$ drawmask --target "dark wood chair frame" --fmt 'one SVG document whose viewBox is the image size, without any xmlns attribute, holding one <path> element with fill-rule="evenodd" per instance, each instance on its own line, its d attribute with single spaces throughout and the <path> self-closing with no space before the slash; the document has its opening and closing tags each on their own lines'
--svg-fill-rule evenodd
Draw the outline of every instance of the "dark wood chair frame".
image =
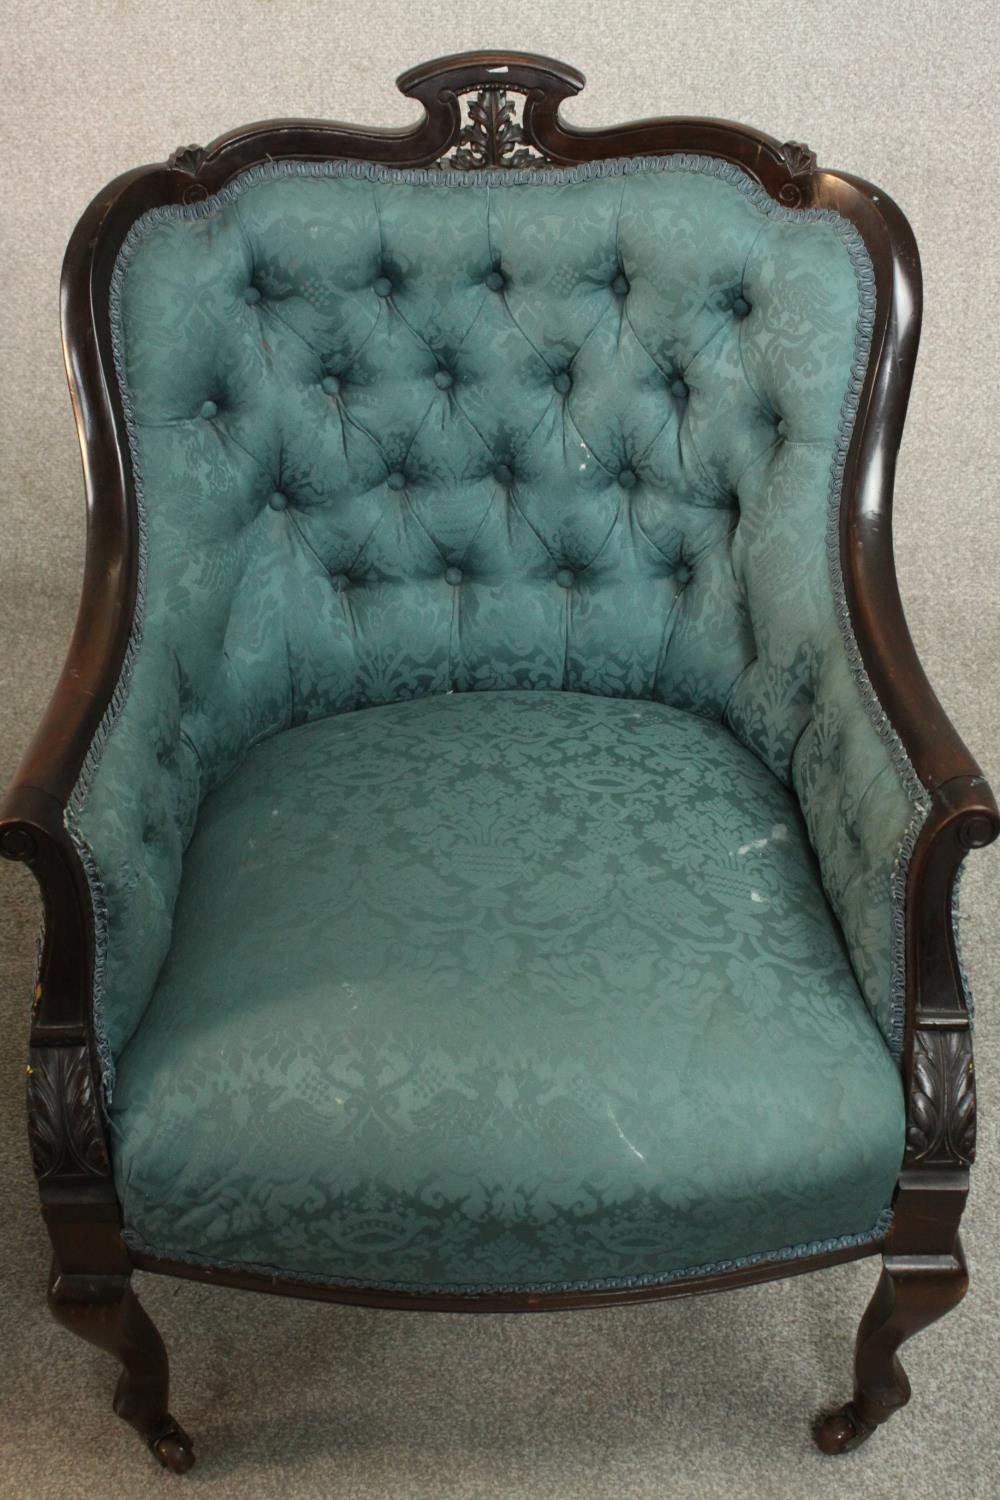
<svg viewBox="0 0 1000 1500">
<path fill-rule="evenodd" d="M 827 1453 L 854 1447 L 909 1399 L 909 1383 L 895 1354 L 902 1342 L 957 1305 L 968 1288 L 958 1231 L 974 1152 L 975 1102 L 970 1026 L 953 925 L 953 890 L 966 851 L 988 844 L 1000 831 L 1000 814 L 979 768 L 948 721 L 917 660 L 896 587 L 891 535 L 893 476 L 916 355 L 921 315 L 921 277 L 916 243 L 904 215 L 884 193 L 851 174 L 817 169 L 813 153 L 736 123 L 696 118 L 651 119 L 600 130 L 578 130 L 559 119 L 559 103 L 583 88 L 582 74 L 551 59 L 520 53 L 472 52 L 429 62 L 402 74 L 397 86 L 425 109 L 419 124 L 398 132 L 294 119 L 257 123 L 118 177 L 90 204 L 69 242 L 61 286 L 64 351 L 82 451 L 88 512 L 85 577 L 75 634 L 51 703 L 0 807 L 0 853 L 29 865 L 42 892 L 44 925 L 30 1034 L 28 1121 L 33 1163 L 54 1252 L 48 1303 L 57 1321 L 117 1356 L 122 1366 L 113 1408 L 139 1431 L 164 1466 L 181 1473 L 195 1461 L 190 1440 L 168 1412 L 168 1361 L 161 1338 L 130 1287 L 133 1268 L 270 1292 L 391 1308 L 489 1312 L 589 1307 L 716 1291 L 881 1253 L 882 1273 L 857 1335 L 854 1398 L 813 1426 L 817 1443 Z M 91 1012 L 95 933 L 88 884 L 63 820 L 67 802 L 119 677 L 136 603 L 138 533 L 133 474 L 110 343 L 109 286 L 118 248 L 135 219 L 153 206 L 197 202 L 262 160 L 361 159 L 407 167 L 525 167 L 678 152 L 708 154 L 740 166 L 776 199 L 791 208 L 830 207 L 857 225 L 874 263 L 877 305 L 872 353 L 843 482 L 839 545 L 850 616 L 867 673 L 928 795 L 931 808 L 910 861 L 906 905 L 906 1029 L 902 1063 L 909 1122 L 890 1231 L 882 1241 L 789 1262 L 777 1261 L 638 1290 L 466 1296 L 420 1296 L 277 1279 L 175 1263 L 130 1251 L 124 1243 L 99 1094 Z"/>
</svg>

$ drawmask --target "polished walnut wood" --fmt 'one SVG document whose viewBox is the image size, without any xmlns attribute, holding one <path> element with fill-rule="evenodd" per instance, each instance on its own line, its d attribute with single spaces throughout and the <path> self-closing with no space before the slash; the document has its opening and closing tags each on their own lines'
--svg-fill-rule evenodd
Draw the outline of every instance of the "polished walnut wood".
<svg viewBox="0 0 1000 1500">
<path fill-rule="evenodd" d="M 123 1367 L 113 1398 L 113 1411 L 137 1430 L 162 1465 L 175 1473 L 185 1473 L 195 1462 L 191 1440 L 168 1412 L 169 1363 L 162 1339 L 130 1286 L 130 1273 L 122 1275 L 76 1276 L 66 1274 L 53 1265 L 47 1301 L 52 1315 L 59 1323 L 92 1344 L 116 1356 Z"/>
<path fill-rule="evenodd" d="M 885 1255 L 880 1280 L 858 1330 L 855 1355 L 855 1389 L 852 1401 L 818 1418 L 813 1429 L 816 1443 L 823 1452 L 834 1454 L 856 1448 L 911 1399 L 910 1383 L 896 1354 L 902 1343 L 946 1314 L 962 1300 L 968 1288 L 967 1269 L 960 1242 L 956 1237 L 952 1253 L 945 1255 L 904 1257 Z"/>
<path fill-rule="evenodd" d="M 167 1354 L 128 1285 L 133 1267 L 264 1291 L 399 1308 L 482 1311 L 598 1306 L 725 1289 L 884 1251 L 883 1276 L 858 1336 L 855 1398 L 817 1426 L 817 1440 L 827 1452 L 853 1445 L 905 1402 L 909 1390 L 895 1354 L 900 1342 L 954 1306 L 967 1284 L 957 1235 L 974 1151 L 975 1107 L 969 1018 L 955 943 L 952 902 L 957 871 L 967 852 L 996 838 L 1000 820 L 992 794 L 928 684 L 905 623 L 894 571 L 891 534 L 893 476 L 917 350 L 922 296 L 918 253 L 910 227 L 892 200 L 857 176 L 817 168 L 812 151 L 732 122 L 692 118 L 653 119 L 586 131 L 563 122 L 558 107 L 583 87 L 583 75 L 558 61 L 519 52 L 471 52 L 428 62 L 401 75 L 397 86 L 424 109 L 417 124 L 395 132 L 305 120 L 274 120 L 248 126 L 117 178 L 92 201 L 69 242 L 62 277 L 62 320 L 66 364 L 82 450 L 88 514 L 84 589 L 68 658 L 46 714 L 0 806 L 0 854 L 29 864 L 41 890 L 46 920 L 32 1020 L 28 1087 L 31 1148 L 55 1260 L 49 1305 L 60 1322 L 118 1357 L 124 1368 L 114 1405 L 175 1473 L 194 1462 L 190 1441 L 167 1413 Z M 877 286 L 872 352 L 841 490 L 840 553 L 850 618 L 867 673 L 926 791 L 931 808 L 910 862 L 907 888 L 904 1080 L 908 1103 L 907 1142 L 887 1241 L 792 1262 L 773 1262 L 645 1289 L 472 1297 L 407 1295 L 274 1279 L 132 1255 L 123 1243 L 98 1090 L 91 1017 L 95 931 L 87 882 L 63 815 L 94 735 L 111 700 L 126 653 L 136 605 L 138 534 L 134 479 L 110 345 L 109 286 L 117 252 L 134 219 L 153 206 L 197 202 L 260 161 L 352 158 L 409 167 L 531 169 L 628 155 L 702 153 L 735 163 L 789 208 L 830 207 L 855 224 L 870 251 Z"/>
</svg>

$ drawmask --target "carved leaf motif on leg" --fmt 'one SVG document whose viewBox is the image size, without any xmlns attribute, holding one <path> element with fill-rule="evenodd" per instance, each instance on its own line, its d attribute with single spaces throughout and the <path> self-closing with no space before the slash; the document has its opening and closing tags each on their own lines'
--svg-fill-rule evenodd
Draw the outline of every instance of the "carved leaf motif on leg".
<svg viewBox="0 0 1000 1500">
<path fill-rule="evenodd" d="M 36 1046 L 31 1048 L 27 1079 L 29 1140 L 35 1173 L 40 1180 L 56 1174 L 77 1177 L 108 1177 L 110 1169 L 87 1048 L 82 1045 L 70 1046 Z"/>
<path fill-rule="evenodd" d="M 967 1028 L 935 1029 L 923 1028 L 915 1031 L 907 1140 L 907 1160 L 912 1161 L 932 1161 L 967 1166 L 975 1159 L 976 1103 L 971 1039 Z"/>
</svg>

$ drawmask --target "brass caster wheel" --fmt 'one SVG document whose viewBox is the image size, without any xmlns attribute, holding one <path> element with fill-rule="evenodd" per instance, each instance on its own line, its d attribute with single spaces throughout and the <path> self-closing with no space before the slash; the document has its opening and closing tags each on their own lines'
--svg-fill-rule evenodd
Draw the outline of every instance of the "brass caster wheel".
<svg viewBox="0 0 1000 1500">
<path fill-rule="evenodd" d="M 852 1401 L 843 1406 L 818 1416 L 813 1425 L 813 1437 L 817 1447 L 824 1453 L 829 1455 L 849 1452 L 858 1447 L 870 1438 L 875 1428 L 860 1417 Z"/>
<path fill-rule="evenodd" d="M 150 1443 L 150 1448 L 162 1466 L 176 1474 L 182 1474 L 191 1469 L 195 1462 L 195 1456 L 191 1440 L 178 1424 L 172 1422 L 167 1431 Z"/>
</svg>

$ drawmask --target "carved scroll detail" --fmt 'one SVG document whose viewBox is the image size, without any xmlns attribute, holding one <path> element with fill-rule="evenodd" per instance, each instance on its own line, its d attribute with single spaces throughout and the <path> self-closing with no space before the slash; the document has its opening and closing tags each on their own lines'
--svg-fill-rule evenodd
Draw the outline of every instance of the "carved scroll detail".
<svg viewBox="0 0 1000 1500">
<path fill-rule="evenodd" d="M 791 180 L 780 188 L 779 193 L 780 201 L 789 207 L 796 207 L 808 202 L 812 192 L 812 179 L 817 167 L 817 159 L 815 153 L 802 142 L 786 142 L 780 146 L 779 152 L 786 166 Z"/>
<path fill-rule="evenodd" d="M 86 1046 L 31 1047 L 28 1075 L 28 1133 L 35 1173 L 40 1180 L 54 1175 L 76 1177 L 107 1177 L 110 1169 L 88 1053 Z"/>
<path fill-rule="evenodd" d="M 168 166 L 192 178 L 197 179 L 208 153 L 206 149 L 196 144 L 191 144 L 184 147 L 178 147 L 168 159 Z M 208 195 L 208 189 L 204 183 L 198 180 L 194 180 L 184 185 L 180 195 L 182 203 L 193 204 L 204 200 Z"/>
<path fill-rule="evenodd" d="M 523 129 L 518 113 L 519 102 L 500 88 L 484 88 L 468 101 L 469 123 L 461 130 L 455 150 L 436 164 L 441 167 L 459 171 L 490 167 L 517 168 L 545 166 L 546 159 L 524 143 Z"/>
<path fill-rule="evenodd" d="M 907 1136 L 907 1161 L 967 1166 L 975 1159 L 976 1103 L 971 1039 L 967 1028 L 957 1029 L 916 1029 L 914 1039 Z"/>
</svg>

